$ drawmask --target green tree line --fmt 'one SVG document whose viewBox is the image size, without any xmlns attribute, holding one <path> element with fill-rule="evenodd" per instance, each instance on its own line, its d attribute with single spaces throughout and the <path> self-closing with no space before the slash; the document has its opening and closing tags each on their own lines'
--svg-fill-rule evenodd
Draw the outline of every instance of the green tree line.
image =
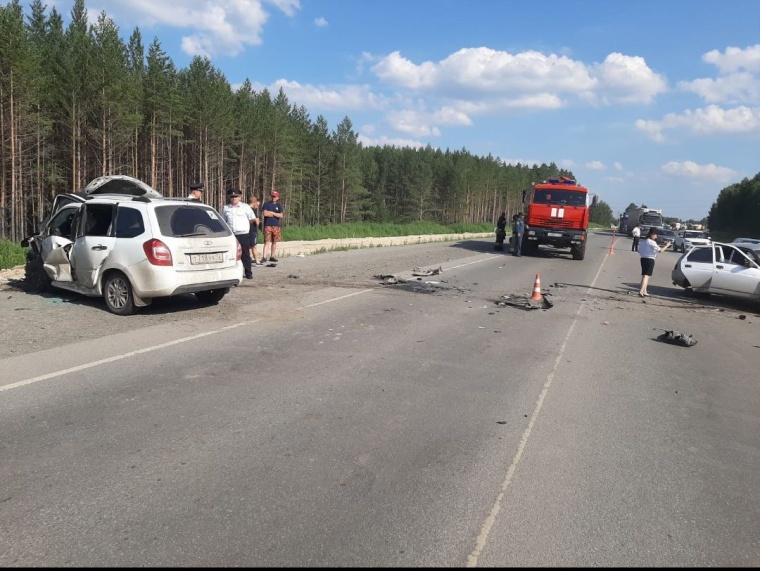
<svg viewBox="0 0 760 571">
<path fill-rule="evenodd" d="M 712 206 L 708 216 L 708 226 L 711 231 L 735 237 L 760 237 L 760 172 L 751 179 L 745 178 L 740 182 L 729 186 L 721 190 L 716 201 Z"/>
<path fill-rule="evenodd" d="M 207 58 L 195 57 L 187 68 L 178 70 L 155 37 L 146 48 L 139 28 L 135 28 L 125 43 L 115 23 L 103 12 L 90 24 L 84 0 L 75 0 L 67 26 L 59 12 L 33 0 L 26 15 L 18 0 L 12 0 L 0 9 L 0 237 L 17 241 L 29 234 L 56 194 L 81 190 L 91 179 L 108 174 L 126 174 L 143 180 L 167 196 L 184 196 L 192 182 L 205 183 L 204 200 L 219 210 L 225 201 L 225 188 L 236 187 L 265 199 L 272 190 L 279 190 L 289 225 L 303 226 L 363 221 L 384 222 L 430 221 L 445 224 L 494 221 L 503 210 L 511 214 L 520 209 L 520 193 L 532 183 L 557 175 L 575 177 L 555 164 L 508 165 L 494 156 L 476 156 L 465 150 L 361 145 L 348 115 L 332 131 L 322 114 L 312 121 L 307 108 L 291 103 L 282 88 L 277 94 L 254 90 L 248 79 L 236 90 Z"/>
</svg>

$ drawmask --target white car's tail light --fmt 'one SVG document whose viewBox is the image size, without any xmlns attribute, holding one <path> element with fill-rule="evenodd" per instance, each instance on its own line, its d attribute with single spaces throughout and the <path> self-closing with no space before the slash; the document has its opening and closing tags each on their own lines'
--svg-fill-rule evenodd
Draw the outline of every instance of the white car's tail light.
<svg viewBox="0 0 760 571">
<path fill-rule="evenodd" d="M 240 244 L 238 241 L 237 246 L 236 257 L 236 261 L 240 261 L 242 258 L 242 249 Z"/>
<path fill-rule="evenodd" d="M 161 266 L 172 266 L 172 257 L 171 252 L 167 246 L 161 241 L 157 239 L 151 239 L 143 244 L 143 248 L 148 260 L 152 265 Z"/>
</svg>

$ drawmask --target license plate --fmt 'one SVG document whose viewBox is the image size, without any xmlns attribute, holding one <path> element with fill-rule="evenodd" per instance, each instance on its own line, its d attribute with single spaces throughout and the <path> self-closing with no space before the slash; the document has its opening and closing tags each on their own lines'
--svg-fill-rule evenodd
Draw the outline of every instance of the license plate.
<svg viewBox="0 0 760 571">
<path fill-rule="evenodd" d="M 218 263 L 223 261 L 224 257 L 224 253 L 209 253 L 207 254 L 190 254 L 190 260 L 191 264 L 203 264 Z"/>
<path fill-rule="evenodd" d="M 560 233 L 554 233 L 551 232 L 547 233 L 547 236 L 552 237 L 560 237 L 563 235 Z"/>
</svg>

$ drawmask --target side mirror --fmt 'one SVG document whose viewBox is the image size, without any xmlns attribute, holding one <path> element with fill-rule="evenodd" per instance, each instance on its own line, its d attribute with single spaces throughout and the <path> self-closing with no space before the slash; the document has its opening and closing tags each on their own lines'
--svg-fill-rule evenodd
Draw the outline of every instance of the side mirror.
<svg viewBox="0 0 760 571">
<path fill-rule="evenodd" d="M 28 248 L 29 246 L 29 238 L 24 238 L 20 243 L 21 247 Z"/>
<path fill-rule="evenodd" d="M 592 206 L 596 207 L 598 203 L 598 195 L 594 195 L 593 199 L 592 200 Z"/>
<path fill-rule="evenodd" d="M 522 204 L 525 204 L 526 200 L 526 196 L 528 191 L 527 190 L 523 190 L 522 192 L 522 196 L 521 200 Z"/>
</svg>

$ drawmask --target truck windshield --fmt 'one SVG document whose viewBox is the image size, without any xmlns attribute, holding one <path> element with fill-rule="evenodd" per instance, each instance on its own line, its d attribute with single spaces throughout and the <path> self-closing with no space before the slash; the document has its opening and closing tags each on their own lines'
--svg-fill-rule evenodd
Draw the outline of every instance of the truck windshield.
<svg viewBox="0 0 760 571">
<path fill-rule="evenodd" d="M 658 214 L 652 214 L 646 213 L 641 216 L 640 222 L 642 226 L 662 226 L 663 224 L 662 216 Z"/>
<path fill-rule="evenodd" d="M 534 192 L 533 202 L 536 204 L 560 204 L 574 206 L 586 206 L 586 193 L 567 190 L 543 189 L 536 189 Z"/>
</svg>

